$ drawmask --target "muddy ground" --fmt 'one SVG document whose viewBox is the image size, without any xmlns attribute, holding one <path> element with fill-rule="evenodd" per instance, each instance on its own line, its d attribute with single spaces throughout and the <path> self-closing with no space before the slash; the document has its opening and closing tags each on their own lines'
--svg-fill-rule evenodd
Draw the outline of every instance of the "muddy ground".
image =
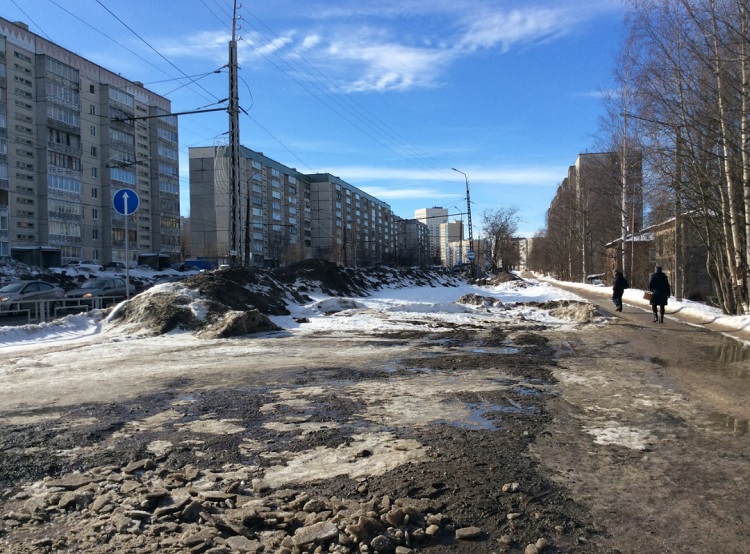
<svg viewBox="0 0 750 554">
<path fill-rule="evenodd" d="M 593 305 L 573 309 L 583 320 L 567 326 L 544 325 L 522 318 L 478 319 L 462 326 L 414 314 L 410 331 L 321 333 L 300 336 L 282 332 L 226 340 L 174 336 L 174 348 L 117 334 L 58 347 L 41 345 L 21 353 L 0 353 L 5 369 L 0 401 L 0 552 L 45 552 L 395 552 L 456 553 L 527 552 L 750 552 L 750 517 L 744 501 L 750 496 L 747 349 L 730 339 L 671 320 L 655 329 L 645 311 L 631 305 L 616 315 Z M 98 356 L 107 348 L 106 364 Z"/>
</svg>

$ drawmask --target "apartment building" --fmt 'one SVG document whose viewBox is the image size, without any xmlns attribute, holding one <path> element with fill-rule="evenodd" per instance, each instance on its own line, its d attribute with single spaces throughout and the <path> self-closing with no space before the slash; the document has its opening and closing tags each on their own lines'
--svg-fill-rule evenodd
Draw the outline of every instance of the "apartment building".
<svg viewBox="0 0 750 554">
<path fill-rule="evenodd" d="M 177 116 L 170 116 L 170 101 L 144 88 L 141 83 L 130 81 L 31 32 L 24 24 L 0 19 L 0 255 L 9 255 L 25 263 L 47 267 L 78 259 L 89 259 L 99 263 L 126 260 L 125 232 L 128 228 L 130 262 L 136 262 L 141 255 L 178 261 L 180 253 L 180 233 Z M 113 211 L 113 195 L 122 188 L 136 190 L 141 203 L 126 225 L 125 218 Z"/>
<path fill-rule="evenodd" d="M 425 267 L 431 265 L 432 261 L 429 251 L 429 231 L 428 226 L 416 219 L 405 219 L 395 216 L 396 222 L 396 260 L 399 265 L 410 266 Z"/>
<path fill-rule="evenodd" d="M 466 257 L 469 248 L 468 244 L 468 240 L 464 241 L 463 231 L 464 225 L 462 220 L 455 220 L 452 222 L 441 223 L 439 227 L 439 236 L 440 258 L 444 267 L 450 267 L 467 261 Z"/>
<path fill-rule="evenodd" d="M 616 260 L 607 260 L 606 244 L 622 234 L 623 227 L 627 233 L 639 232 L 643 224 L 643 200 L 642 155 L 639 151 L 629 152 L 624 165 L 620 152 L 587 153 L 580 154 L 559 187 L 547 213 L 547 238 L 555 246 L 549 253 L 552 265 L 562 278 L 569 280 L 584 281 L 589 277 L 603 274 L 610 270 L 612 265 L 620 266 L 623 258 L 627 263 L 628 258 L 620 253 Z M 628 275 L 632 269 L 629 265 L 623 268 Z"/>
<path fill-rule="evenodd" d="M 311 193 L 312 219 L 312 236 L 313 256 L 329 259 L 347 266 L 364 266 L 382 262 L 395 262 L 397 223 L 389 205 L 335 176 L 327 174 L 308 174 Z"/>
<path fill-rule="evenodd" d="M 442 256 L 444 246 L 440 236 L 440 232 L 441 225 L 448 222 L 448 209 L 440 207 L 435 207 L 431 208 L 424 208 L 415 210 L 414 218 L 427 226 L 429 234 L 429 253 L 431 260 L 431 264 L 436 265 L 445 264 L 445 260 Z"/>
<path fill-rule="evenodd" d="M 395 221 L 389 206 L 339 178 L 329 174 L 305 174 L 245 147 L 240 148 L 239 190 L 232 194 L 229 147 L 219 146 L 190 148 L 191 242 L 192 255 L 227 263 L 272 267 L 311 257 L 324 258 L 347 266 L 366 265 L 391 259 L 394 253 Z"/>
</svg>

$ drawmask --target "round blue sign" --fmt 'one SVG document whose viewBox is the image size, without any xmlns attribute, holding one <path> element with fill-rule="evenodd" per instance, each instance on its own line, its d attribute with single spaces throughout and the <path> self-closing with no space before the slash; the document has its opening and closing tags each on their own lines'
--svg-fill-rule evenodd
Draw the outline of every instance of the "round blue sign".
<svg viewBox="0 0 750 554">
<path fill-rule="evenodd" d="M 136 192 L 131 189 L 121 189 L 116 191 L 113 197 L 113 207 L 120 215 L 130 215 L 136 211 L 137 211 L 139 204 L 139 198 Z"/>
</svg>

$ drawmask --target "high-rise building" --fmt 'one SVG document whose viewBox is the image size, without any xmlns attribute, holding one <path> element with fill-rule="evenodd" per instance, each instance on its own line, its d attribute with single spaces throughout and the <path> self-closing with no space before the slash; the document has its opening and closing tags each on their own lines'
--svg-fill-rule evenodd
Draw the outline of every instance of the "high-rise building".
<svg viewBox="0 0 750 554">
<path fill-rule="evenodd" d="M 192 255 L 222 262 L 234 261 L 242 265 L 275 266 L 310 257 L 322 258 L 349 266 L 364 265 L 393 260 L 395 249 L 395 221 L 390 206 L 337 177 L 329 174 L 303 174 L 248 148 L 240 147 L 240 188 L 233 201 L 230 183 L 230 152 L 226 146 L 190 148 L 191 231 Z M 230 224 L 233 204 L 239 211 L 239 231 L 235 230 L 233 242 Z M 231 250 L 236 250 L 235 260 L 231 259 Z"/>
<path fill-rule="evenodd" d="M 435 265 L 445 264 L 445 260 L 442 258 L 442 254 L 444 246 L 441 242 L 440 231 L 441 225 L 448 222 L 448 210 L 441 207 L 435 207 L 431 208 L 424 208 L 415 210 L 414 218 L 419 221 L 427 225 L 429 234 L 429 251 L 431 259 L 431 263 Z"/>
<path fill-rule="evenodd" d="M 135 262 L 141 257 L 176 262 L 180 256 L 180 227 L 177 117 L 171 114 L 170 101 L 125 78 L 28 31 L 28 26 L 0 18 L 0 255 L 9 255 L 28 264 L 45 266 L 56 265 L 80 258 L 96 262 L 125 261 L 127 227 L 130 261 Z M 114 194 L 123 187 L 137 192 L 141 204 L 128 220 L 113 209 Z"/>
<path fill-rule="evenodd" d="M 464 225 L 462 220 L 455 220 L 452 222 L 446 222 L 440 225 L 439 230 L 439 241 L 442 265 L 446 267 L 450 267 L 465 262 L 468 249 L 468 241 L 464 241 L 463 230 Z"/>
<path fill-rule="evenodd" d="M 616 259 L 607 259 L 606 244 L 616 237 L 640 231 L 643 224 L 643 195 L 642 154 L 638 151 L 630 151 L 624 164 L 622 155 L 618 152 L 588 153 L 580 154 L 559 187 L 547 213 L 547 238 L 554 241 L 555 247 L 550 251 L 550 255 L 557 258 L 556 267 L 562 279 L 582 281 L 611 272 L 614 267 L 621 267 L 628 275 L 632 275 L 632 257 L 623 256 L 622 250 Z"/>
</svg>

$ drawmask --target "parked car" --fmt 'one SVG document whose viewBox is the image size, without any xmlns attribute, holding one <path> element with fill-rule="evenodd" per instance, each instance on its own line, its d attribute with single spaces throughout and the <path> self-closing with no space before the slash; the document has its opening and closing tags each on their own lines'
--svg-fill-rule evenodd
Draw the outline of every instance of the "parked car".
<svg viewBox="0 0 750 554">
<path fill-rule="evenodd" d="M 105 270 L 110 271 L 116 271 L 118 272 L 127 270 L 125 263 L 117 261 L 112 261 L 107 263 L 103 266 Z"/>
<path fill-rule="evenodd" d="M 68 304 L 74 305 L 77 303 L 97 307 L 103 307 L 126 298 L 127 294 L 126 282 L 123 278 L 117 277 L 109 278 L 96 278 L 85 281 L 79 288 L 68 291 L 65 295 Z M 135 295 L 135 286 L 130 283 L 130 295 Z"/>
<path fill-rule="evenodd" d="M 17 281 L 6 285 L 0 288 L 0 313 L 6 314 L 13 313 L 26 309 L 32 309 L 34 302 L 42 300 L 61 301 L 65 298 L 65 291 L 60 287 L 47 282 L 35 280 Z"/>
<path fill-rule="evenodd" d="M 93 261 L 89 260 L 75 260 L 77 261 L 72 261 L 65 265 L 71 268 L 75 268 L 86 271 L 99 271 L 103 270 L 102 265 Z"/>
</svg>

